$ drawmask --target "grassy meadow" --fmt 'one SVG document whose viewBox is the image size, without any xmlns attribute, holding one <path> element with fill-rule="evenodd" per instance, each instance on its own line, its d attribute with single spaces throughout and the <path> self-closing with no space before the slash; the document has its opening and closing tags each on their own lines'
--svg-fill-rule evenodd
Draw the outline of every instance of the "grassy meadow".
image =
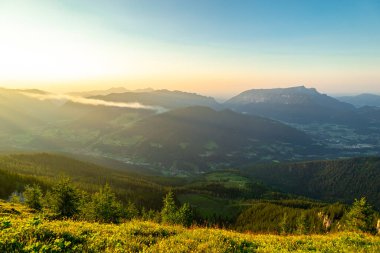
<svg viewBox="0 0 380 253">
<path fill-rule="evenodd" d="M 29 209 L 23 205 L 4 202 L 0 202 L 0 252 L 380 252 L 380 237 L 363 233 L 336 233 L 321 235 L 285 235 L 263 234 L 239 233 L 221 229 L 193 227 L 187 228 L 180 226 L 171 226 L 145 221 L 135 220 L 123 222 L 119 224 L 106 224 L 68 220 L 49 220 Z"/>
</svg>

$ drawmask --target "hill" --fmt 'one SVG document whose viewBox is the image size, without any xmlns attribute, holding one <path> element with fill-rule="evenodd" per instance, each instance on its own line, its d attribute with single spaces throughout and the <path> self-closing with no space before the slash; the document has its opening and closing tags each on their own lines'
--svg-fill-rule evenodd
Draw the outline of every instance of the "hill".
<svg viewBox="0 0 380 253">
<path fill-rule="evenodd" d="M 277 190 L 327 201 L 342 201 L 346 203 L 351 203 L 354 198 L 359 198 L 365 195 L 371 204 L 380 210 L 380 182 L 378 179 L 380 176 L 380 157 L 370 157 L 368 158 L 358 158 L 329 161 L 319 161 L 295 163 L 283 164 L 275 164 L 252 167 L 241 170 L 257 180 L 261 180 L 264 184 L 272 186 Z"/>
<path fill-rule="evenodd" d="M 105 153 L 124 155 L 162 170 L 167 168 L 166 172 L 175 174 L 200 172 L 221 167 L 236 166 L 247 162 L 297 159 L 297 154 L 301 157 L 306 155 L 307 151 L 313 149 L 318 152 L 311 139 L 302 132 L 281 123 L 261 117 L 244 115 L 227 110 L 221 111 L 216 111 L 206 107 L 189 107 L 171 111 L 145 118 L 136 122 L 123 130 L 107 136 L 96 144 L 93 148 Z"/>
<path fill-rule="evenodd" d="M 130 202 L 135 203 L 140 211 L 135 217 L 142 219 L 160 220 L 157 216 L 161 207 L 164 194 L 171 188 L 176 195 L 176 202 L 180 204 L 189 203 L 194 210 L 193 223 L 198 224 L 225 227 L 236 230 L 243 231 L 274 233 L 280 233 L 282 228 L 279 224 L 282 220 L 282 214 L 287 213 L 286 229 L 288 233 L 296 233 L 299 229 L 299 217 L 304 217 L 303 222 L 308 225 L 303 228 L 303 233 L 325 233 L 326 230 L 320 217 L 320 213 L 327 215 L 331 220 L 332 227 L 327 231 L 338 231 L 343 218 L 347 211 L 347 206 L 339 203 L 331 204 L 305 198 L 301 194 L 311 196 L 310 192 L 299 190 L 296 196 L 292 187 L 282 187 L 276 180 L 278 175 L 286 182 L 292 181 L 289 176 L 267 169 L 274 175 L 269 178 L 275 180 L 271 183 L 258 173 L 250 171 L 228 170 L 211 172 L 185 179 L 162 177 L 156 175 L 140 174 L 124 170 L 115 170 L 53 154 L 14 154 L 0 156 L 0 198 L 8 199 L 11 194 L 17 194 L 24 191 L 26 185 L 39 184 L 44 191 L 49 190 L 55 185 L 60 175 L 70 176 L 77 187 L 89 193 L 95 192 L 107 182 L 120 200 L 125 204 Z M 336 195 L 325 198 L 323 190 L 319 195 L 314 194 L 315 198 L 324 199 L 331 201 L 341 200 L 342 196 L 339 188 L 337 193 L 330 191 Z M 347 203 L 351 203 L 356 195 L 348 191 L 344 196 Z M 293 181 L 298 183 L 298 187 L 308 187 L 297 178 Z M 374 196 L 359 191 L 360 197 L 366 196 L 370 199 Z M 371 190 L 373 186 L 371 180 L 369 185 L 366 189 Z M 356 175 L 360 184 L 361 177 Z M 321 189 L 316 187 L 315 192 Z M 287 168 L 285 164 L 280 167 Z M 353 189 L 358 189 L 354 184 Z M 378 176 L 372 173 L 371 176 Z M 320 187 L 325 187 L 322 183 Z"/>
<path fill-rule="evenodd" d="M 57 176 L 63 175 L 71 177 L 80 188 L 90 192 L 96 191 L 99 187 L 107 182 L 114 188 L 118 196 L 125 202 L 132 201 L 138 205 L 153 208 L 159 208 L 161 205 L 161 200 L 165 190 L 162 186 L 148 179 L 148 176 L 145 177 L 134 172 L 128 172 L 128 167 L 124 166 L 123 170 L 117 170 L 99 166 L 91 163 L 85 162 L 59 155 L 43 153 L 45 154 L 22 154 L 0 155 L 0 182 L 2 182 L 0 189 L 0 198 L 6 199 L 15 191 L 22 192 L 26 184 L 36 183 L 41 185 L 45 188 L 49 187 L 57 180 Z"/>
<path fill-rule="evenodd" d="M 344 102 L 349 103 L 357 107 L 371 106 L 380 107 L 380 95 L 370 94 L 359 94 L 361 95 L 353 96 L 349 96 L 337 97 L 337 99 Z"/>
<path fill-rule="evenodd" d="M 378 236 L 356 233 L 341 233 L 322 235 L 312 235 L 286 236 L 263 234 L 247 234 L 218 229 L 196 227 L 188 229 L 178 226 L 163 225 L 151 222 L 134 220 L 115 225 L 66 220 L 60 221 L 51 221 L 42 219 L 23 206 L 0 202 L 0 252 L 34 252 L 38 251 L 57 252 L 171 252 L 293 252 L 330 252 L 333 248 L 334 252 L 378 252 L 380 248 L 380 240 Z"/>
<path fill-rule="evenodd" d="M 41 91 L 30 91 L 6 89 L 0 88 L 0 122 L 1 120 L 0 129 L 1 132 L 0 136 L 5 133 L 23 133 L 29 131 L 29 130 L 43 125 L 50 121 L 54 121 L 56 118 L 54 111 L 55 106 L 51 102 L 43 101 L 29 97 L 25 94 L 30 93 L 43 92 Z"/>
<path fill-rule="evenodd" d="M 224 106 L 238 112 L 266 117 L 284 122 L 298 129 L 303 131 L 316 140 L 328 150 L 324 158 L 331 158 L 378 155 L 380 151 L 379 147 L 380 139 L 378 133 L 380 129 L 380 114 L 378 108 L 374 107 L 369 107 L 357 108 L 352 105 L 320 93 L 316 89 L 300 86 L 280 89 L 255 89 L 246 91 L 232 98 L 224 103 Z"/>
<path fill-rule="evenodd" d="M 137 102 L 146 105 L 156 106 L 160 106 L 169 109 L 181 108 L 185 107 L 194 106 L 205 106 L 213 108 L 220 108 L 219 104 L 216 102 L 214 98 L 204 96 L 193 93 L 179 91 L 159 90 L 147 92 L 130 92 L 110 94 L 105 96 L 95 96 L 91 98 L 93 98 L 108 101 L 117 102 L 132 103 Z"/>
<path fill-rule="evenodd" d="M 380 153 L 380 110 L 375 107 L 356 108 L 323 95 L 312 89 L 299 87 L 279 90 L 261 91 L 269 99 L 264 105 L 273 104 L 269 114 L 264 110 L 261 114 L 278 119 L 271 120 L 266 117 L 256 116 L 261 112 L 255 108 L 249 115 L 235 108 L 236 113 L 228 110 L 218 111 L 202 106 L 182 107 L 191 104 L 204 104 L 214 107 L 220 106 L 211 98 L 189 93 L 165 90 L 148 92 L 111 94 L 103 97 L 128 102 L 140 99 L 142 103 L 160 104 L 170 109 L 164 113 L 158 113 L 153 110 L 101 105 L 92 105 L 69 101 L 42 100 L 26 94 L 46 94 L 37 90 L 0 90 L 0 149 L 7 151 L 62 152 L 111 159 L 131 165 L 144 166 L 173 175 L 188 175 L 204 171 L 262 162 L 312 160 L 318 159 L 376 155 Z M 247 106 L 260 105 L 262 96 L 248 94 L 254 100 L 249 100 Z M 284 124 L 274 121 L 286 121 L 286 117 L 293 118 Z M 320 121 L 316 122 L 309 119 L 322 116 Z M 313 115 L 315 107 L 322 114 Z M 334 111 L 340 115 L 340 120 L 333 115 Z"/>
<path fill-rule="evenodd" d="M 312 88 L 306 88 L 303 86 L 296 87 L 273 89 L 254 89 L 245 91 L 225 102 L 225 106 L 240 112 L 267 117 L 291 123 L 299 123 L 303 124 L 308 123 L 335 123 L 354 124 L 359 117 L 355 112 L 355 107 L 349 104 L 341 102 L 338 100 L 320 93 Z"/>
<path fill-rule="evenodd" d="M 68 93 L 68 95 L 85 97 L 98 96 L 105 96 L 111 94 L 117 93 L 134 92 L 149 92 L 154 91 L 154 90 L 150 88 L 133 90 L 129 90 L 123 87 L 113 87 L 113 88 L 102 90 L 96 90 L 80 92 L 72 92 Z"/>
<path fill-rule="evenodd" d="M 238 114 L 227 110 L 219 112 L 205 107 L 178 108 L 168 112 L 159 114 L 151 110 L 129 108 L 100 105 L 96 106 L 68 101 L 63 104 L 55 104 L 49 100 L 40 100 L 35 97 L 29 97 L 15 90 L 11 90 L 12 95 L 8 100 L 2 99 L 4 113 L 0 148 L 7 150 L 78 153 L 90 156 L 110 158 L 130 164 L 156 168 L 170 174 L 191 174 L 195 172 L 251 162 L 279 160 L 296 160 L 318 156 L 321 152 L 314 148 L 312 140 L 303 133 L 283 124 L 264 118 Z M 216 104 L 213 99 L 189 93 L 164 91 L 155 91 L 147 93 L 131 93 L 131 94 L 148 98 L 153 105 L 160 101 L 162 106 L 181 107 L 188 104 Z M 11 109 L 17 109 L 20 104 L 19 111 L 10 114 Z M 122 95 L 123 98 L 126 93 L 109 95 L 111 96 Z M 144 103 L 149 101 L 139 101 Z"/>
</svg>

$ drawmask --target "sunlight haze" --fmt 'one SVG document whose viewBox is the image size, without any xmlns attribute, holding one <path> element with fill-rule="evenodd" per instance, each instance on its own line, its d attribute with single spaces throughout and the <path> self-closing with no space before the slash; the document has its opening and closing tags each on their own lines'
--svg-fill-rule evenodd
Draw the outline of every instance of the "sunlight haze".
<svg viewBox="0 0 380 253">
<path fill-rule="evenodd" d="M 380 77 L 380 34 L 380 5 L 378 1 L 365 0 L 361 1 L 240 1 L 232 5 L 230 1 L 84 1 L 34 1 L 2 0 L 0 6 L 0 87 L 22 88 L 35 87 L 57 92 L 75 91 L 123 86 L 130 89 L 145 88 L 183 90 L 218 96 L 234 95 L 246 89 L 257 88 L 287 87 L 297 85 L 306 85 L 327 93 L 358 93 L 367 92 L 380 93 L 379 83 Z"/>
</svg>

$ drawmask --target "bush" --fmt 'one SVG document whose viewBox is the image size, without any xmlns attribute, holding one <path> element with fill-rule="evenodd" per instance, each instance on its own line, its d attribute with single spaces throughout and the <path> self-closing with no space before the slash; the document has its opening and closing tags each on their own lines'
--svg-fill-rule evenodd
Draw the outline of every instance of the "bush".
<svg viewBox="0 0 380 253">
<path fill-rule="evenodd" d="M 26 204 L 31 208 L 39 211 L 43 208 L 42 201 L 43 194 L 41 189 L 39 185 L 34 184 L 34 185 L 31 186 L 27 185 L 23 194 L 25 201 Z"/>
<path fill-rule="evenodd" d="M 13 192 L 9 198 L 9 202 L 16 204 L 22 203 L 23 201 L 22 194 L 17 192 L 16 190 L 15 192 Z"/>
</svg>

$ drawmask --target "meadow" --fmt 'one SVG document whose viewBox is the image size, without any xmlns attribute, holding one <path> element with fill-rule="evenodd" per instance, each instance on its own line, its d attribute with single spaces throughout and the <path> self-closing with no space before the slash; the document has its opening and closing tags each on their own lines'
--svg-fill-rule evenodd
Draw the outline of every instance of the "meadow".
<svg viewBox="0 0 380 253">
<path fill-rule="evenodd" d="M 23 205 L 4 202 L 0 202 L 0 252 L 380 252 L 380 237 L 364 233 L 343 232 L 320 235 L 286 235 L 239 233 L 222 229 L 194 227 L 186 228 L 179 226 L 159 224 L 154 222 L 137 220 L 127 221 L 117 224 L 105 224 L 81 221 L 67 220 L 50 220 Z"/>
</svg>

